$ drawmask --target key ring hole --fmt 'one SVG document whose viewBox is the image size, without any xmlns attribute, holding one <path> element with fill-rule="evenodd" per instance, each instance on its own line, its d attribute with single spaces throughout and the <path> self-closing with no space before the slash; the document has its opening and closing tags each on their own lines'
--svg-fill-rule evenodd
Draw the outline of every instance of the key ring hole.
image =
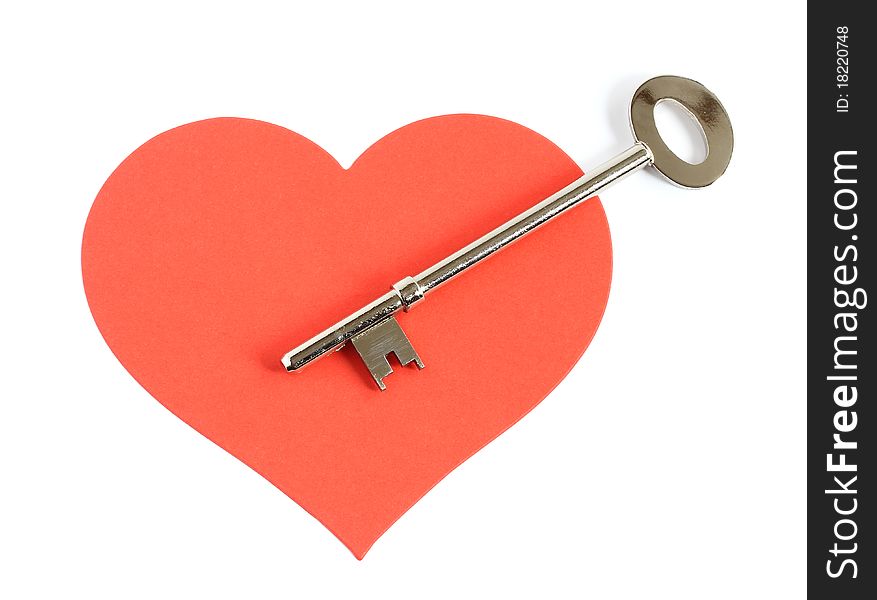
<svg viewBox="0 0 877 600">
<path fill-rule="evenodd" d="M 709 154 L 708 142 L 705 132 L 694 114 L 677 101 L 671 98 L 665 98 L 658 101 L 654 107 L 654 118 L 659 134 L 669 149 L 679 158 L 689 164 L 696 165 L 703 163 Z"/>
<path fill-rule="evenodd" d="M 676 76 L 661 76 L 649 80 L 639 87 L 631 100 L 630 111 L 631 125 L 635 138 L 649 148 L 653 167 L 673 183 L 686 188 L 700 188 L 710 185 L 724 173 L 730 161 L 734 143 L 732 127 L 726 111 L 714 94 L 696 81 Z M 674 103 L 683 111 L 681 122 L 694 120 L 695 124 L 688 123 L 688 127 L 694 127 L 694 135 L 684 134 L 682 140 L 687 136 L 689 144 L 700 137 L 704 138 L 702 160 L 696 163 L 684 160 L 681 155 L 696 161 L 699 155 L 688 153 L 684 144 L 679 145 L 678 127 L 665 128 L 665 135 L 659 132 L 656 117 L 667 110 L 674 111 Z M 671 149 L 667 142 L 672 143 L 675 148 Z M 664 107 L 656 110 L 663 103 Z"/>
</svg>

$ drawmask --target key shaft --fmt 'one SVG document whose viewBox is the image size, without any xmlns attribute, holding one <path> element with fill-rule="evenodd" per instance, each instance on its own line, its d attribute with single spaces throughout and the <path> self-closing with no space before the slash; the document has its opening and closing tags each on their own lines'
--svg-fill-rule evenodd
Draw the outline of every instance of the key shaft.
<svg viewBox="0 0 877 600">
<path fill-rule="evenodd" d="M 422 272 L 414 278 L 424 295 L 437 288 L 462 272 L 513 243 L 568 210 L 595 196 L 602 190 L 651 163 L 651 153 L 644 143 L 638 142 L 631 147 L 570 184 L 459 251 Z"/>
<path fill-rule="evenodd" d="M 460 250 L 413 277 L 406 278 L 394 285 L 390 291 L 363 308 L 318 334 L 282 357 L 281 362 L 288 371 L 295 371 L 335 350 L 341 349 L 347 342 L 402 310 L 406 311 L 426 295 L 459 274 L 506 247 L 553 219 L 597 194 L 604 189 L 651 163 L 652 157 L 650 150 L 643 142 L 637 142 L 631 147 L 537 204 Z"/>
</svg>

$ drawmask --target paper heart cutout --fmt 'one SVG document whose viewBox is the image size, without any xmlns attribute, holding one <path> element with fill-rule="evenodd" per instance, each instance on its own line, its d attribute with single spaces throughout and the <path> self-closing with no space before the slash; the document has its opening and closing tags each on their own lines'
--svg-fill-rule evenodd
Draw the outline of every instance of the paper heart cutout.
<svg viewBox="0 0 877 600">
<path fill-rule="evenodd" d="M 560 382 L 586 349 L 604 312 L 611 278 L 611 241 L 600 200 L 591 200 L 443 287 L 398 320 L 427 365 L 423 371 L 396 366 L 382 394 L 351 346 L 295 374 L 287 374 L 278 361 L 284 352 L 388 290 L 391 284 L 434 263 L 579 177 L 581 169 L 549 140 L 518 124 L 487 116 L 455 115 L 428 119 L 405 126 L 372 145 L 347 171 L 312 141 L 278 126 L 254 120 L 223 118 L 191 123 L 160 134 L 136 150 L 116 169 L 99 192 L 85 226 L 82 253 L 83 278 L 89 306 L 106 342 L 132 376 L 170 411 L 263 476 L 320 521 L 360 559 L 382 533 L 449 472 L 529 412 Z"/>
</svg>

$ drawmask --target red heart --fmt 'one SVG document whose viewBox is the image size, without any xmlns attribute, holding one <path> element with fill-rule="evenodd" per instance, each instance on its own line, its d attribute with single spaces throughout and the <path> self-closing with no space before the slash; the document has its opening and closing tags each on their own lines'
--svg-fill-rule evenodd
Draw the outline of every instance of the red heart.
<svg viewBox="0 0 877 600">
<path fill-rule="evenodd" d="M 97 325 L 116 357 L 145 389 L 181 419 L 264 476 L 328 528 L 360 559 L 383 532 L 446 474 L 525 415 L 559 383 L 588 346 L 605 309 L 611 276 L 611 242 L 600 200 L 592 200 L 445 286 L 398 320 L 427 366 L 422 371 L 396 366 L 382 394 L 351 347 L 295 374 L 286 373 L 278 360 L 287 350 L 383 293 L 404 276 L 417 273 L 582 175 L 577 165 L 550 141 L 513 122 L 484 116 L 454 115 L 419 121 L 395 131 L 371 147 L 347 171 L 313 142 L 283 128 L 259 121 L 225 118 L 191 123 L 156 136 L 130 155 L 109 178 L 97 197 L 85 227 L 82 254 L 84 286 Z"/>
</svg>

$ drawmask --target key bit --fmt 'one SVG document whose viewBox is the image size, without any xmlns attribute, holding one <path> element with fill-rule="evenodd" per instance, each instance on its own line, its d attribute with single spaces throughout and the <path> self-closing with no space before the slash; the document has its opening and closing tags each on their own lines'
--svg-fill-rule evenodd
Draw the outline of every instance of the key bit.
<svg viewBox="0 0 877 600">
<path fill-rule="evenodd" d="M 413 361 L 420 369 L 424 368 L 424 364 L 412 346 L 409 340 L 393 316 L 352 338 L 352 343 L 366 365 L 379 388 L 384 391 L 386 387 L 382 379 L 393 372 L 387 357 L 391 353 L 395 354 L 401 365 L 405 366 Z"/>
<path fill-rule="evenodd" d="M 382 379 L 393 372 L 386 357 L 393 352 L 404 366 L 413 361 L 422 369 L 423 363 L 393 316 L 399 309 L 407 311 L 427 294 L 470 267 L 499 251 L 559 215 L 596 195 L 602 190 L 647 166 L 651 166 L 673 183 L 685 188 L 700 188 L 710 185 L 723 174 L 729 163 L 733 148 L 733 134 L 729 118 L 718 99 L 700 83 L 680 77 L 662 76 L 647 81 L 635 92 L 630 107 L 630 120 L 635 139 L 633 146 L 501 226 L 414 277 L 408 277 L 393 286 L 391 291 L 284 355 L 281 361 L 288 371 L 296 371 L 332 351 L 341 349 L 348 341 L 352 342 L 381 390 L 387 389 Z M 701 126 L 707 143 L 708 155 L 700 164 L 690 164 L 677 157 L 662 140 L 655 124 L 654 107 L 664 100 L 672 100 L 682 105 Z"/>
</svg>

